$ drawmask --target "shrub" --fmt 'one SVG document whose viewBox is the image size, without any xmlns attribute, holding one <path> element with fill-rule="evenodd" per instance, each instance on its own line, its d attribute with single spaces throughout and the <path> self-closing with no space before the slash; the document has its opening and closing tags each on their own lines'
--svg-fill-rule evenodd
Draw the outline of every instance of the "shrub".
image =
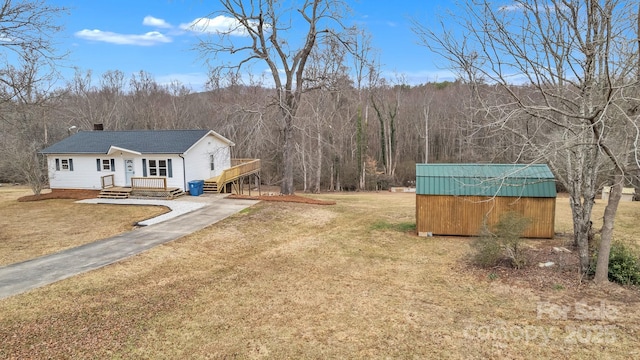
<svg viewBox="0 0 640 360">
<path fill-rule="evenodd" d="M 477 252 L 474 257 L 475 262 L 479 265 L 485 267 L 495 266 L 502 260 L 506 258 L 514 268 L 521 268 L 526 265 L 526 255 L 523 250 L 521 244 L 521 238 L 524 232 L 530 223 L 530 220 L 515 212 L 509 212 L 502 216 L 499 222 L 495 225 L 495 229 L 493 233 L 488 231 L 488 227 L 484 223 L 482 233 L 476 240 L 473 245 Z"/>
<path fill-rule="evenodd" d="M 608 278 L 610 281 L 625 285 L 640 285 L 640 261 L 638 257 L 630 247 L 619 241 L 614 241 L 611 246 L 609 259 Z M 597 251 L 592 260 L 589 272 L 592 276 L 595 272 L 595 268 L 597 256 Z"/>
<path fill-rule="evenodd" d="M 472 244 L 472 245 L 476 252 L 473 258 L 476 264 L 482 267 L 491 267 L 496 265 L 503 259 L 503 250 L 498 238 L 487 230 L 485 225 L 483 229 L 482 233 Z"/>
</svg>

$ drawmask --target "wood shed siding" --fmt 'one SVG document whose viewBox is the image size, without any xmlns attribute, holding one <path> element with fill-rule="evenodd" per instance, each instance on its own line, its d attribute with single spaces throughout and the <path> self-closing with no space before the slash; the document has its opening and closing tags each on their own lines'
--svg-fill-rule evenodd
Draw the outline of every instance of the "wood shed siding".
<svg viewBox="0 0 640 360">
<path fill-rule="evenodd" d="M 416 199 L 416 208 L 417 230 L 419 234 L 430 233 L 434 235 L 452 235 L 475 236 L 479 234 L 485 217 L 489 226 L 496 224 L 501 215 L 509 211 L 515 211 L 532 220 L 529 227 L 523 235 L 530 238 L 553 238 L 554 234 L 555 210 L 556 198 L 539 198 L 494 197 L 468 196 L 424 195 L 417 194 Z"/>
</svg>

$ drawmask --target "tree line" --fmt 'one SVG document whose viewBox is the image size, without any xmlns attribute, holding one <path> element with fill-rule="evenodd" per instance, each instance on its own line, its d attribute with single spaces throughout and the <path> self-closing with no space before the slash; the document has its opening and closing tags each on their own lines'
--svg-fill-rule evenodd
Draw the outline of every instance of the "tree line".
<svg viewBox="0 0 640 360">
<path fill-rule="evenodd" d="M 211 129 L 234 141 L 233 157 L 262 159 L 262 182 L 277 186 L 281 182 L 283 133 L 280 127 L 278 108 L 273 103 L 272 88 L 260 82 L 245 83 L 234 73 L 227 73 L 210 81 L 206 91 L 195 92 L 182 83 L 159 84 L 149 73 L 141 71 L 128 77 L 121 71 L 114 70 L 95 76 L 91 71 L 79 72 L 64 87 L 41 97 L 39 93 L 31 96 L 37 100 L 16 100 L 4 102 L 0 154 L 0 182 L 33 183 L 33 176 L 45 176 L 47 171 L 33 173 L 42 163 L 36 152 L 78 131 L 93 131 L 94 124 L 102 124 L 105 131 L 144 129 Z M 475 135 L 477 141 L 466 140 L 461 122 L 466 121 L 462 104 L 469 86 L 461 82 L 442 82 L 412 86 L 401 83 L 390 84 L 385 80 L 374 86 L 357 89 L 347 75 L 348 67 L 335 83 L 309 87 L 301 97 L 293 136 L 294 158 L 294 174 L 296 190 L 307 192 L 380 189 L 393 185 L 405 185 L 415 179 L 415 163 L 426 161 L 427 150 L 430 162 L 510 162 L 508 155 L 496 152 L 494 147 L 483 147 L 481 136 Z"/>
</svg>

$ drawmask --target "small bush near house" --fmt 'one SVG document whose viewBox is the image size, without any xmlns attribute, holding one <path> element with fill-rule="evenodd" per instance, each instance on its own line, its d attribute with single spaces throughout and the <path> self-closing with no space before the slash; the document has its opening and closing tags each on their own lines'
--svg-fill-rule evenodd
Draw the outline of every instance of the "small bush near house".
<svg viewBox="0 0 640 360">
<path fill-rule="evenodd" d="M 608 278 L 610 281 L 625 285 L 640 285 L 640 260 L 631 247 L 619 241 L 614 241 L 611 246 L 609 260 Z M 590 275 L 595 274 L 596 261 L 597 257 L 597 251 L 591 263 L 590 271 Z"/>
<path fill-rule="evenodd" d="M 524 232 L 530 223 L 530 220 L 515 212 L 509 212 L 502 216 L 500 220 L 495 226 L 493 232 L 489 231 L 485 223 L 483 232 L 480 236 L 472 245 L 476 250 L 474 257 L 475 263 L 483 267 L 489 267 L 498 265 L 502 260 L 507 259 L 514 268 L 521 268 L 526 265 L 526 256 L 521 245 L 521 238 Z"/>
</svg>

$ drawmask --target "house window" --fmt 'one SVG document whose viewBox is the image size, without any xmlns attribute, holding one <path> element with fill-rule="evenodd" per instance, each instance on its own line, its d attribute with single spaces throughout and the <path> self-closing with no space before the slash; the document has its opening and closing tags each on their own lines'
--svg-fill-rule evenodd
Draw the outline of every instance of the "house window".
<svg viewBox="0 0 640 360">
<path fill-rule="evenodd" d="M 143 177 L 152 176 L 156 176 L 173 178 L 172 165 L 172 159 L 152 160 L 142 159 L 143 169 Z"/>
<path fill-rule="evenodd" d="M 55 161 L 55 167 L 56 171 L 73 171 L 73 159 L 62 159 L 56 158 Z"/>
<path fill-rule="evenodd" d="M 98 172 L 103 171 L 108 171 L 115 172 L 115 159 L 96 159 L 96 167 Z"/>
<path fill-rule="evenodd" d="M 211 171 L 215 170 L 215 168 L 214 161 L 215 157 L 212 153 L 210 156 L 210 169 Z"/>
<path fill-rule="evenodd" d="M 167 176 L 167 160 L 149 160 L 149 176 Z"/>
</svg>

